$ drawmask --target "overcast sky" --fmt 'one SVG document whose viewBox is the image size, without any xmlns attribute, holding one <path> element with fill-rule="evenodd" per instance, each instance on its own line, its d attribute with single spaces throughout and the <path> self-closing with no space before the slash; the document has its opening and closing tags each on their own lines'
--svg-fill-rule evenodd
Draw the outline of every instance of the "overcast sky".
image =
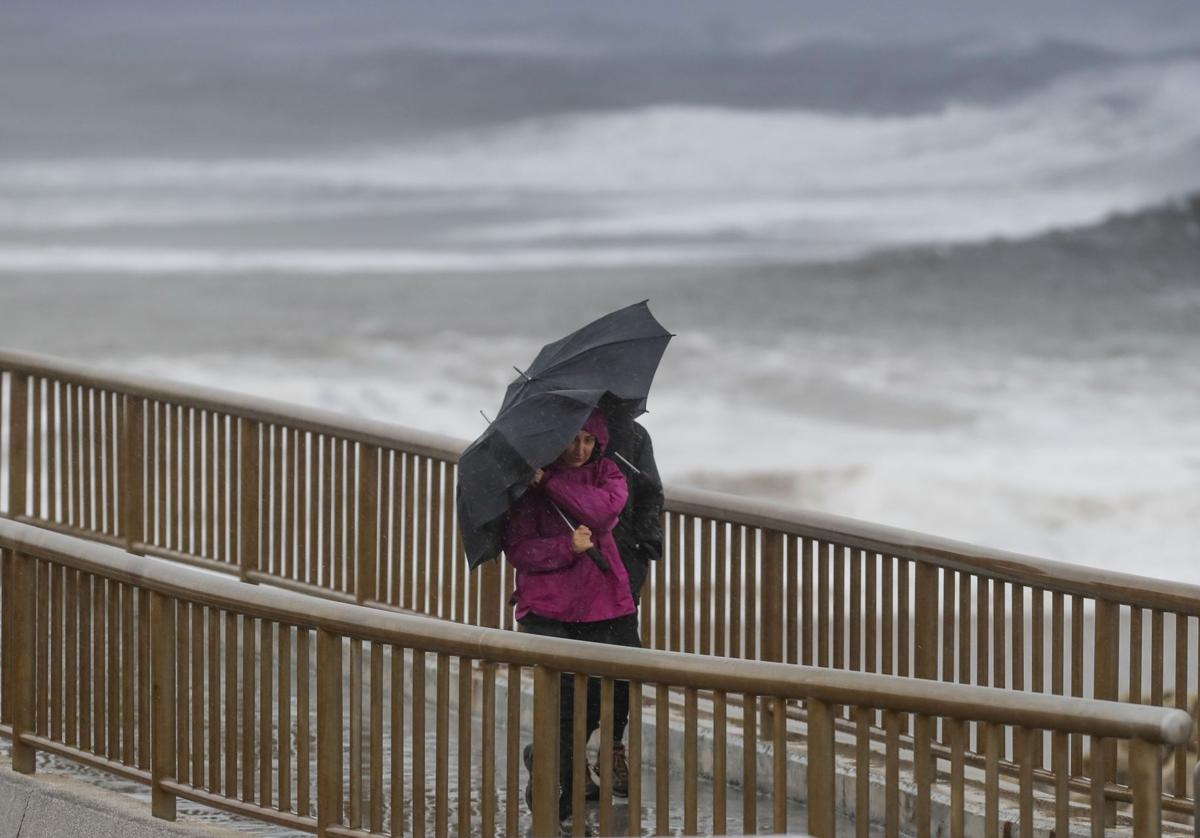
<svg viewBox="0 0 1200 838">
<path fill-rule="evenodd" d="M 519 42 L 525 40 L 628 47 L 663 45 L 698 49 L 778 45 L 824 38 L 924 41 L 965 38 L 1021 42 L 1046 38 L 1069 39 L 1136 51 L 1200 45 L 1200 2 L 1184 0 L 1008 0 L 1002 3 L 955 0 L 692 0 L 606 0 L 596 3 L 573 0 L 460 0 L 456 2 L 369 0 L 335 3 L 324 0 L 116 0 L 57 0 L 53 3 L 7 0 L 0 7 L 0 20 L 11 35 L 22 37 L 68 32 L 173 31 L 203 39 L 204 35 L 241 33 L 250 37 L 389 40 L 436 37 Z"/>
</svg>

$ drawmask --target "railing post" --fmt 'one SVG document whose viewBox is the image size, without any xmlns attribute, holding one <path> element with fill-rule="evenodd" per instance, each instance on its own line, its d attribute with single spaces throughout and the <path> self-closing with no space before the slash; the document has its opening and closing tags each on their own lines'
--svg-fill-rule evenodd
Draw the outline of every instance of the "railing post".
<svg viewBox="0 0 1200 838">
<path fill-rule="evenodd" d="M 151 661 L 151 696 L 152 758 L 151 762 L 152 784 L 152 815 L 171 821 L 176 820 L 176 795 L 161 786 L 164 780 L 173 779 L 176 774 L 176 718 L 177 710 L 175 677 L 176 673 L 176 600 L 151 590 L 149 594 L 150 611 Z"/>
<path fill-rule="evenodd" d="M 545 838 L 561 834 L 558 816 L 559 776 L 559 707 L 560 673 L 543 666 L 535 666 L 534 673 L 533 744 L 534 748 L 532 780 L 533 822 L 532 835 L 536 838 Z"/>
<path fill-rule="evenodd" d="M 13 371 L 10 375 L 9 468 L 8 485 L 9 492 L 8 513 L 13 518 L 26 514 L 27 441 L 28 415 L 28 380 L 26 374 Z"/>
<path fill-rule="evenodd" d="M 377 600 L 378 507 L 378 464 L 379 450 L 377 446 L 361 443 L 360 448 L 359 480 L 359 517 L 360 521 L 355 596 L 358 603 Z"/>
<path fill-rule="evenodd" d="M 810 698 L 807 702 L 807 783 L 808 833 L 819 838 L 832 838 L 835 834 L 835 805 L 834 725 L 832 708 L 825 702 Z"/>
<path fill-rule="evenodd" d="M 1119 604 L 1113 601 L 1097 599 L 1095 603 L 1095 631 L 1093 651 L 1094 659 L 1094 697 L 1100 700 L 1119 701 L 1118 687 L 1120 618 Z M 1103 755 L 1104 781 L 1116 781 L 1116 739 L 1105 739 Z M 1104 821 L 1106 826 L 1115 827 L 1117 823 L 1116 800 L 1106 800 L 1103 805 L 1105 814 Z"/>
<path fill-rule="evenodd" d="M 480 580 L 481 584 L 480 624 L 484 627 L 493 628 L 500 628 L 500 595 L 501 559 L 497 558 L 482 565 L 477 572 L 481 574 Z"/>
<path fill-rule="evenodd" d="M 250 571 L 260 571 L 259 543 L 260 517 L 259 465 L 260 461 L 260 423 L 244 418 L 239 419 L 238 442 L 240 469 L 240 539 L 239 574 L 242 581 L 254 581 L 247 578 Z"/>
<path fill-rule="evenodd" d="M 761 640 L 760 647 L 762 660 L 780 662 L 783 658 L 783 593 L 784 533 L 765 529 L 762 532 L 762 557 L 760 583 L 761 599 Z M 774 699 L 764 696 L 761 700 L 760 725 L 760 737 L 765 741 L 772 741 L 774 725 Z"/>
<path fill-rule="evenodd" d="M 1162 799 L 1162 782 L 1160 756 L 1160 747 L 1139 739 L 1135 739 L 1130 742 L 1130 757 L 1134 805 L 1133 818 L 1133 838 L 1159 838 L 1161 833 Z"/>
<path fill-rule="evenodd" d="M 124 514 L 123 526 L 127 551 L 141 555 L 144 541 L 144 402 L 139 396 L 126 395 L 124 401 L 124 433 L 121 438 L 122 444 L 120 501 Z"/>
<path fill-rule="evenodd" d="M 936 567 L 925 562 L 916 562 L 915 597 L 915 676 L 924 679 L 936 679 L 938 670 L 938 629 L 939 601 L 937 586 L 938 571 Z"/>
<path fill-rule="evenodd" d="M 343 701 L 342 637 L 321 628 L 317 634 L 317 817 L 318 836 L 324 836 L 328 828 L 341 825 L 343 816 L 343 744 L 342 739 Z"/>
<path fill-rule="evenodd" d="M 36 564 L 33 559 L 13 550 L 10 561 L 11 576 L 6 587 L 8 594 L 7 610 L 12 616 L 9 648 L 11 683 L 9 684 L 12 721 L 12 769 L 18 773 L 31 774 L 35 772 L 35 749 L 22 741 L 22 735 L 35 733 L 36 682 L 35 677 L 36 647 Z"/>
</svg>

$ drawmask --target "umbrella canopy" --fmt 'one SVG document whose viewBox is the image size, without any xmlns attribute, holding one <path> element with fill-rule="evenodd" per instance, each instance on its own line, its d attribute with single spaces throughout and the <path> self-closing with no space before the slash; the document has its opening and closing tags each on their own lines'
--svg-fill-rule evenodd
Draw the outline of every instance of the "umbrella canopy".
<svg viewBox="0 0 1200 838">
<path fill-rule="evenodd" d="M 482 435 L 463 452 L 459 462 L 457 502 L 459 524 L 469 565 L 473 568 L 500 554 L 504 512 L 526 491 L 534 471 L 555 461 L 597 406 L 611 416 L 643 414 L 651 382 L 671 335 L 655 320 L 644 302 L 610 313 L 542 349 L 531 365 L 509 386 L 499 413 Z"/>
<path fill-rule="evenodd" d="M 500 411 L 501 415 L 510 407 L 534 392 L 553 389 L 600 390 L 608 392 L 635 416 L 645 412 L 645 402 L 657 367 L 672 335 L 652 316 L 646 300 L 603 316 L 567 336 L 544 347 L 530 365 L 508 387 Z"/>
</svg>

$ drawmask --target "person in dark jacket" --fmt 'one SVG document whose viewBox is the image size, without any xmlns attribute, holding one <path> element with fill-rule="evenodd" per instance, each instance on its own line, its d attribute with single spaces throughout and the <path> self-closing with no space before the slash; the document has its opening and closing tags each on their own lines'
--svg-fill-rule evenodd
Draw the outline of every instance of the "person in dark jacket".
<svg viewBox="0 0 1200 838">
<path fill-rule="evenodd" d="M 613 533 L 626 572 L 635 606 L 640 604 L 640 596 L 652 562 L 660 558 L 663 550 L 663 535 L 661 517 L 664 501 L 663 489 L 654 456 L 651 436 L 642 425 L 631 419 L 611 423 L 607 455 L 627 478 L 628 498 Z M 614 708 L 613 743 L 613 793 L 624 798 L 628 795 L 628 763 L 623 739 L 629 716 L 629 705 L 627 701 Z M 627 635 L 613 640 L 621 645 L 640 646 L 640 633 L 636 611 L 631 622 L 622 623 L 620 627 Z"/>
</svg>

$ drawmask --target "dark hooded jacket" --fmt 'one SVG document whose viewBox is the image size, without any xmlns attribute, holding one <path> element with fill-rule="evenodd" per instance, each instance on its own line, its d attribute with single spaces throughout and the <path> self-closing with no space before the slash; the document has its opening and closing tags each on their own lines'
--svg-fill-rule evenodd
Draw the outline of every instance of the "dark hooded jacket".
<svg viewBox="0 0 1200 838">
<path fill-rule="evenodd" d="M 626 477 L 629 488 L 629 497 L 614 531 L 614 536 L 631 582 L 636 600 L 648 569 L 648 563 L 661 557 L 663 549 L 663 535 L 661 518 L 664 501 L 663 487 L 656 465 L 650 435 L 643 426 L 633 420 L 612 425 L 606 455 L 616 463 Z"/>
<path fill-rule="evenodd" d="M 612 533 L 627 500 L 628 490 L 624 476 L 614 463 L 602 455 L 608 443 L 608 431 L 603 415 L 597 410 L 582 427 L 596 438 L 596 447 L 589 462 L 575 469 L 555 463 L 545 467 L 545 475 L 539 486 L 531 488 L 509 509 L 503 539 L 506 558 L 516 570 L 515 617 L 519 620 L 530 614 L 564 622 L 593 622 L 628 615 L 636 610 L 629 586 L 629 579 Z M 609 564 L 609 572 L 601 571 L 590 557 L 572 550 L 572 531 L 553 507 L 557 506 L 574 523 L 590 527 L 593 541 Z"/>
</svg>

